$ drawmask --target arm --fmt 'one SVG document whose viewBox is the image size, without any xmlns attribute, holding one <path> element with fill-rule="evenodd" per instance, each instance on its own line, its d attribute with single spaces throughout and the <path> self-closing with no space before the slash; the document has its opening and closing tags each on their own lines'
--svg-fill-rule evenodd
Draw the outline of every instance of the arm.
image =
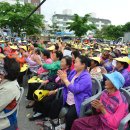
<svg viewBox="0 0 130 130">
<path fill-rule="evenodd" d="M 60 62 L 56 62 L 58 63 L 47 64 L 43 64 L 43 68 L 47 70 L 58 70 L 60 67 Z"/>
<path fill-rule="evenodd" d="M 75 94 L 85 91 L 90 91 L 91 89 L 91 79 L 85 75 L 86 76 L 81 77 L 81 79 L 79 81 L 75 82 L 73 83 L 75 84 L 68 83 L 68 87 L 69 91 L 73 93 L 74 94 Z M 89 79 L 90 79 L 90 80 L 89 81 Z M 66 84 L 66 83 L 65 82 L 65 84 Z"/>
</svg>

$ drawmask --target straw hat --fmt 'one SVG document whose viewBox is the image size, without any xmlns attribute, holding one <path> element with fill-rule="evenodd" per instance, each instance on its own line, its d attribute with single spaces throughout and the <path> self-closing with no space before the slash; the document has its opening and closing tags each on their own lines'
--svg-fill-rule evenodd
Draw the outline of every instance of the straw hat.
<svg viewBox="0 0 130 130">
<path fill-rule="evenodd" d="M 9 47 L 12 49 L 15 50 L 19 49 L 18 48 L 18 47 L 13 45 Z"/>
<path fill-rule="evenodd" d="M 6 57 L 4 54 L 0 53 L 0 59 L 2 59 Z"/>
<path fill-rule="evenodd" d="M 53 45 L 48 48 L 46 49 L 50 51 L 51 51 L 55 50 L 55 46 Z"/>
<path fill-rule="evenodd" d="M 24 50 L 27 51 L 27 47 L 25 46 L 20 46 L 18 47 Z"/>
<path fill-rule="evenodd" d="M 115 60 L 121 62 L 126 62 L 124 63 L 130 64 L 130 60 L 129 57 L 118 57 L 120 58 L 115 58 Z"/>
<path fill-rule="evenodd" d="M 90 59 L 91 59 L 98 62 L 100 65 L 101 60 L 100 57 L 90 57 Z"/>
</svg>

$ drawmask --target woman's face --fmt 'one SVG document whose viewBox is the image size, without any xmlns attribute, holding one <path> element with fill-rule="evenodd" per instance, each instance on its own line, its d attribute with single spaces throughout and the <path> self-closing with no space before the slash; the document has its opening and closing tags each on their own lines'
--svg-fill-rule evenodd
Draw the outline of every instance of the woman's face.
<svg viewBox="0 0 130 130">
<path fill-rule="evenodd" d="M 94 68 L 96 65 L 94 61 L 95 60 L 91 60 L 91 68 Z"/>
<path fill-rule="evenodd" d="M 52 53 L 51 54 L 51 58 L 53 61 L 57 61 L 58 59 L 55 52 L 54 52 Z"/>
<path fill-rule="evenodd" d="M 81 71 L 85 69 L 85 64 L 82 64 L 79 58 L 77 57 L 75 60 L 75 62 L 74 67 L 77 72 Z"/>
<path fill-rule="evenodd" d="M 106 80 L 105 83 L 105 87 L 106 89 L 110 89 L 114 88 L 114 86 L 110 80 Z"/>
<path fill-rule="evenodd" d="M 61 69 L 64 70 L 68 68 L 67 64 L 65 59 L 62 59 L 61 62 Z"/>
<path fill-rule="evenodd" d="M 119 69 L 123 67 L 121 63 L 122 62 L 118 62 L 117 60 L 116 65 L 116 69 L 119 70 L 121 70 Z"/>
</svg>

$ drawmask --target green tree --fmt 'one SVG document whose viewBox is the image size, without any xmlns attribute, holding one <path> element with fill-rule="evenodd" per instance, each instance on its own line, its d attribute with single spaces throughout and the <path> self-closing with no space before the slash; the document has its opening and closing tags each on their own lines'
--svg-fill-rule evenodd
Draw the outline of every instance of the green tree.
<svg viewBox="0 0 130 130">
<path fill-rule="evenodd" d="M 110 26 L 105 26 L 101 29 L 103 30 L 97 30 L 96 33 L 95 37 L 100 38 L 108 39 L 113 40 L 115 40 L 120 37 L 123 37 L 124 34 L 123 27 L 122 25 L 114 26 L 116 25 L 108 25 Z"/>
<path fill-rule="evenodd" d="M 73 22 L 66 23 L 68 24 L 68 27 L 67 27 L 70 31 L 74 31 L 75 35 L 79 37 L 83 36 L 84 35 L 90 30 L 96 29 L 95 25 L 93 24 L 88 24 L 89 21 L 91 17 L 90 18 L 90 14 L 87 14 L 83 17 L 81 17 L 77 14 L 75 14 L 73 20 Z"/>
<path fill-rule="evenodd" d="M 31 12 L 31 11 L 36 7 L 31 4 L 28 4 L 22 5 L 17 1 L 18 2 L 14 5 L 10 5 L 9 3 L 5 2 L 0 2 L 0 28 L 6 27 L 6 26 L 10 28 L 12 32 L 15 32 L 20 33 L 21 29 L 25 31 L 28 34 L 26 35 L 40 34 L 40 29 L 43 29 L 44 28 L 44 24 L 43 22 L 44 16 L 42 15 L 37 14 L 33 14 L 26 22 L 25 24 L 25 21 L 23 21 Z"/>
<path fill-rule="evenodd" d="M 123 27 L 123 31 L 126 32 L 130 32 L 130 22 L 126 23 Z"/>
</svg>

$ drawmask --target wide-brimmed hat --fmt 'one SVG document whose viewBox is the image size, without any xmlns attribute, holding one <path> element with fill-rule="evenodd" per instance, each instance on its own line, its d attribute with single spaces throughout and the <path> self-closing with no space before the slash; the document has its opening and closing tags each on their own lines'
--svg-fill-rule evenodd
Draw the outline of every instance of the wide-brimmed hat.
<svg viewBox="0 0 130 130">
<path fill-rule="evenodd" d="M 10 46 L 11 49 L 16 50 L 19 48 L 16 46 Z"/>
<path fill-rule="evenodd" d="M 126 56 L 124 57 L 115 58 L 116 61 L 123 62 L 129 64 L 130 64 L 130 60 L 129 57 Z"/>
<path fill-rule="evenodd" d="M 101 60 L 100 57 L 90 57 L 90 59 L 96 61 L 100 64 Z"/>
<path fill-rule="evenodd" d="M 121 73 L 120 73 L 116 71 L 110 74 L 106 74 L 104 75 L 106 79 L 110 80 L 116 89 L 118 89 L 118 90 L 124 86 L 125 82 L 125 80 Z"/>
<path fill-rule="evenodd" d="M 20 46 L 18 47 L 24 50 L 27 51 L 27 47 L 25 46 Z"/>
</svg>

